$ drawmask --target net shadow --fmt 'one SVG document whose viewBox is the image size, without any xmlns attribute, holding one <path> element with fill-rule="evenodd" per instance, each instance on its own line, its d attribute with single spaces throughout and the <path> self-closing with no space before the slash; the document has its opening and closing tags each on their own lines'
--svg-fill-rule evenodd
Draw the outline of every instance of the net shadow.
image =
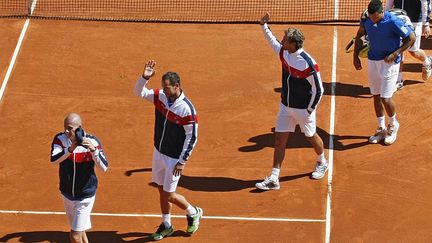
<svg viewBox="0 0 432 243">
<path fill-rule="evenodd" d="M 361 85 L 342 83 L 336 82 L 335 85 L 336 85 L 335 94 L 337 96 L 342 96 L 358 98 L 371 98 L 372 96 L 370 93 L 369 87 L 365 87 Z M 323 82 L 324 91 L 324 95 L 331 95 L 332 83 Z M 279 87 L 274 89 L 275 92 L 280 93 L 281 93 L 282 89 L 283 88 Z"/>
<path fill-rule="evenodd" d="M 421 38 L 421 49 L 426 50 L 432 50 L 432 39 L 428 38 L 425 38 L 423 35 Z"/>
<path fill-rule="evenodd" d="M 210 177 L 190 176 L 183 174 L 180 179 L 178 186 L 192 191 L 219 192 L 223 192 L 238 191 L 246 189 L 254 189 L 250 192 L 255 192 L 255 184 L 263 180 L 243 180 L 235 178 L 223 177 Z M 305 177 L 310 177 L 312 172 L 307 173 L 294 175 L 284 176 L 280 178 L 280 182 L 285 182 L 298 179 Z M 124 175 L 131 176 L 135 173 L 149 172 L 152 168 L 144 168 L 140 169 L 137 169 L 126 171 Z M 149 183 L 149 186 L 156 187 L 158 186 L 154 183 Z"/>
<path fill-rule="evenodd" d="M 368 145 L 368 136 L 344 135 L 333 135 L 333 149 L 340 151 L 352 149 Z M 261 150 L 265 148 L 274 148 L 275 127 L 273 127 L 270 133 L 263 134 L 252 137 L 247 141 L 254 144 L 242 146 L 238 150 L 241 152 L 255 152 Z M 295 132 L 290 135 L 286 148 L 312 148 L 312 146 L 306 139 L 304 135 L 297 125 Z M 317 132 L 324 142 L 324 146 L 327 150 L 329 147 L 329 134 L 324 130 L 318 127 L 317 128 Z M 359 142 L 352 143 L 348 144 L 343 143 L 343 140 L 359 140 Z"/>
<path fill-rule="evenodd" d="M 420 63 L 404 63 L 403 68 L 403 72 L 407 72 L 420 73 L 422 72 L 422 64 Z"/>
<path fill-rule="evenodd" d="M 7 234 L 0 238 L 0 242 L 41 242 L 62 243 L 69 242 L 69 232 L 57 231 L 32 231 L 28 232 L 19 232 Z M 124 242 L 132 243 L 149 242 L 152 240 L 148 237 L 152 234 L 150 233 L 143 233 L 135 232 L 125 233 L 121 234 L 116 231 L 90 231 L 86 233 L 90 242 L 100 242 L 121 243 L 126 243 Z M 181 231 L 176 231 L 171 237 L 181 237 L 186 236 L 186 233 Z"/>
</svg>

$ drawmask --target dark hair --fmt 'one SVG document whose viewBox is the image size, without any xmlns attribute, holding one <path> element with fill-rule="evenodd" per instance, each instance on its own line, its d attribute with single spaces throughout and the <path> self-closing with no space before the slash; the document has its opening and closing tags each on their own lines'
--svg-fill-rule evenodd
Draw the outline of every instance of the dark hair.
<svg viewBox="0 0 432 243">
<path fill-rule="evenodd" d="M 176 84 L 180 85 L 180 78 L 178 74 L 174 72 L 168 72 L 166 73 L 162 76 L 162 80 L 169 80 L 170 85 L 174 85 Z"/>
<path fill-rule="evenodd" d="M 305 39 L 303 34 L 299 29 L 293 28 L 288 28 L 285 32 L 285 36 L 286 36 L 289 42 L 293 42 L 296 44 L 296 48 L 298 49 L 303 47 L 303 43 Z"/>
<path fill-rule="evenodd" d="M 383 6 L 381 1 L 379 0 L 371 0 L 369 4 L 368 5 L 368 12 L 369 14 L 382 13 L 383 11 Z"/>
</svg>

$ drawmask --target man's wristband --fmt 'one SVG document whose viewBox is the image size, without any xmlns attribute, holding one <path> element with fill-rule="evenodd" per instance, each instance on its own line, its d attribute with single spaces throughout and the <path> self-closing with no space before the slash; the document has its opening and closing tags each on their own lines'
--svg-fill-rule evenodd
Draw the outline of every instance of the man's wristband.
<svg viewBox="0 0 432 243">
<path fill-rule="evenodd" d="M 68 147 L 68 149 L 67 149 L 69 153 L 73 153 L 74 152 L 70 150 L 71 148 L 72 147 Z"/>
</svg>

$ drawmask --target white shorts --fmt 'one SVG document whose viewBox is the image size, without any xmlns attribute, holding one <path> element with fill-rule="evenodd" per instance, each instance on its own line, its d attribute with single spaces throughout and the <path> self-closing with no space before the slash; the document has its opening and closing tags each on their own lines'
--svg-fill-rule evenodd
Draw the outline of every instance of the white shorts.
<svg viewBox="0 0 432 243">
<path fill-rule="evenodd" d="M 307 137 L 311 137 L 315 134 L 316 130 L 316 114 L 315 109 L 310 115 L 306 109 L 299 109 L 291 108 L 287 107 L 280 102 L 280 107 L 277 119 L 275 131 L 278 132 L 294 132 L 297 124 L 298 124 L 301 130 L 305 135 Z"/>
<path fill-rule="evenodd" d="M 80 201 L 72 201 L 62 195 L 64 203 L 66 213 L 68 220 L 70 226 L 73 231 L 86 231 L 92 227 L 91 223 L 90 216 L 95 200 L 95 196 L 88 198 L 86 198 Z"/>
<path fill-rule="evenodd" d="M 398 76 L 399 71 L 400 63 L 397 64 L 393 63 L 387 63 L 383 60 L 376 61 L 374 60 L 368 60 L 368 73 L 370 90 L 372 95 L 380 95 L 381 98 L 391 98 L 396 90 L 396 84 Z"/>
<path fill-rule="evenodd" d="M 159 185 L 159 186 L 163 186 L 163 190 L 167 192 L 175 192 L 180 178 L 180 176 L 174 176 L 173 173 L 174 168 L 178 161 L 178 160 L 162 154 L 155 148 L 154 150 L 152 164 L 152 181 Z"/>
<path fill-rule="evenodd" d="M 415 52 L 419 50 L 420 50 L 420 45 L 423 28 L 423 26 L 421 22 L 414 22 L 413 25 L 415 29 L 414 31 L 416 39 L 414 43 L 408 50 L 410 52 Z"/>
</svg>

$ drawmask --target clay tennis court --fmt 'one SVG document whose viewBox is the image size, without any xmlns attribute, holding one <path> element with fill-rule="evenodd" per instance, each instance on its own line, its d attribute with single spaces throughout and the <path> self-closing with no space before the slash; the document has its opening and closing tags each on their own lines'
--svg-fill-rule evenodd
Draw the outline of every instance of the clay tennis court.
<svg viewBox="0 0 432 243">
<path fill-rule="evenodd" d="M 315 154 L 301 133 L 291 136 L 281 174 L 281 190 L 261 193 L 253 186 L 271 171 L 274 137 L 273 130 L 278 109 L 280 90 L 280 62 L 265 40 L 258 24 L 179 24 L 74 21 L 32 19 L 24 36 L 0 105 L 0 242 L 67 242 L 69 229 L 58 189 L 58 167 L 49 164 L 50 146 L 53 136 L 63 130 L 63 119 L 68 112 L 77 112 L 82 116 L 84 129 L 99 137 L 104 146 L 110 168 L 106 174 L 98 173 L 99 187 L 92 218 L 93 228 L 88 234 L 90 242 L 145 242 L 161 222 L 157 189 L 150 186 L 153 145 L 154 108 L 152 104 L 138 99 L 131 92 L 148 58 L 157 60 L 157 73 L 150 83 L 150 87 L 159 88 L 159 76 L 168 71 L 178 71 L 186 95 L 193 101 L 199 117 L 199 140 L 180 182 L 178 191 L 205 210 L 199 231 L 190 238 L 185 233 L 186 223 L 183 210 L 173 208 L 174 235 L 163 240 L 169 242 L 354 242 L 428 242 L 432 237 L 432 209 L 429 202 L 432 197 L 430 177 L 432 152 L 432 135 L 430 111 L 432 107 L 432 85 L 421 80 L 421 66 L 408 56 L 405 75 L 406 87 L 395 95 L 401 129 L 396 143 L 390 146 L 368 144 L 367 139 L 376 127 L 371 97 L 367 86 L 367 64 L 363 59 L 363 71 L 355 71 L 352 65 L 352 54 L 344 54 L 344 47 L 357 30 L 355 25 L 290 25 L 301 29 L 306 36 L 305 49 L 317 60 L 324 83 L 325 92 L 317 113 L 318 132 L 323 139 L 332 167 L 325 179 L 317 181 L 308 178 L 315 165 Z M 0 74 L 3 83 L 26 19 L 0 19 Z M 288 25 L 271 24 L 272 31 L 280 38 Z M 426 52 L 431 53 L 430 44 L 424 40 Z"/>
</svg>

